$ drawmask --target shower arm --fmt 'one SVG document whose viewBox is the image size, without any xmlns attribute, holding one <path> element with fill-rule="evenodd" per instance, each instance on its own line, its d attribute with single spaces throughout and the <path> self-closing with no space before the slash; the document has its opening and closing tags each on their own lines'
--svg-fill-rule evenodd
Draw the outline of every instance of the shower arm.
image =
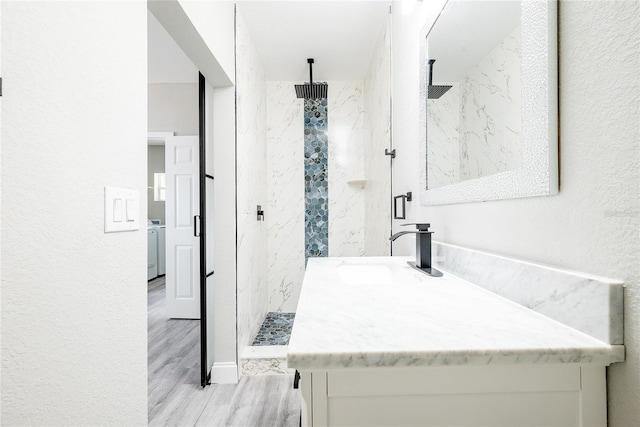
<svg viewBox="0 0 640 427">
<path fill-rule="evenodd" d="M 313 85 L 312 74 L 312 64 L 314 63 L 314 59 L 312 58 L 308 58 L 307 61 L 309 65 L 310 77 L 310 85 Z"/>
</svg>

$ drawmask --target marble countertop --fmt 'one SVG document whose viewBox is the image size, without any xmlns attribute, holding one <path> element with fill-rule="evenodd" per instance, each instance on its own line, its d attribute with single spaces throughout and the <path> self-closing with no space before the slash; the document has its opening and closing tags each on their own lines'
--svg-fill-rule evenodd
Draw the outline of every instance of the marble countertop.
<svg viewBox="0 0 640 427">
<path fill-rule="evenodd" d="M 407 265 L 408 257 L 359 257 L 355 258 L 309 258 L 287 354 L 288 367 L 298 369 L 330 369 L 335 368 L 507 364 L 571 363 L 607 365 L 624 360 L 624 346 L 610 345 L 446 272 L 442 278 L 432 278 Z"/>
</svg>

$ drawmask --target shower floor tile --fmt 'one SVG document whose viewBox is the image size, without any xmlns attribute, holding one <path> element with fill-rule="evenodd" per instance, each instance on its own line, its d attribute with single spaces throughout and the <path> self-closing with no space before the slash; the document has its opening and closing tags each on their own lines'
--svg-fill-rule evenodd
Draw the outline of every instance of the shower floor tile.
<svg viewBox="0 0 640 427">
<path fill-rule="evenodd" d="M 266 317 L 259 331 L 252 344 L 252 346 L 263 346 L 284 345 L 288 345 L 294 320 L 295 313 L 288 313 L 268 312 Z"/>
</svg>

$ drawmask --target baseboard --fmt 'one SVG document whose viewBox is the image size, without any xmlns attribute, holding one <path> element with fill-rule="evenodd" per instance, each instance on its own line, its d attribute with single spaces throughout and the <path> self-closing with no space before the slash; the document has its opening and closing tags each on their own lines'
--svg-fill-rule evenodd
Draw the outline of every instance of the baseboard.
<svg viewBox="0 0 640 427">
<path fill-rule="evenodd" d="M 238 368 L 236 363 L 232 362 L 222 362 L 220 363 L 214 363 L 211 372 L 211 384 L 238 384 Z"/>
</svg>

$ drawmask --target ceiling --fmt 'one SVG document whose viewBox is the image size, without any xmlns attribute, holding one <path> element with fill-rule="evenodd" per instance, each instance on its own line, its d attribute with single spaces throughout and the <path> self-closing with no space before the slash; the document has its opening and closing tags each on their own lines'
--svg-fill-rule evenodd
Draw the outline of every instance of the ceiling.
<svg viewBox="0 0 640 427">
<path fill-rule="evenodd" d="M 267 80 L 301 81 L 308 80 L 309 73 L 306 58 L 314 58 L 314 80 L 362 80 L 366 73 L 376 44 L 389 15 L 390 1 L 238 1 L 238 13 L 246 23 L 264 69 Z"/>
<path fill-rule="evenodd" d="M 237 1 L 239 16 L 246 24 L 261 61 L 267 81 L 308 81 L 309 73 L 306 58 L 315 58 L 313 69 L 314 80 L 363 80 L 366 73 L 377 41 L 388 18 L 390 2 L 385 0 L 317 1 Z M 148 55 L 149 83 L 170 83 L 197 82 L 197 70 L 194 66 L 153 15 L 149 13 L 148 24 Z"/>
</svg>

